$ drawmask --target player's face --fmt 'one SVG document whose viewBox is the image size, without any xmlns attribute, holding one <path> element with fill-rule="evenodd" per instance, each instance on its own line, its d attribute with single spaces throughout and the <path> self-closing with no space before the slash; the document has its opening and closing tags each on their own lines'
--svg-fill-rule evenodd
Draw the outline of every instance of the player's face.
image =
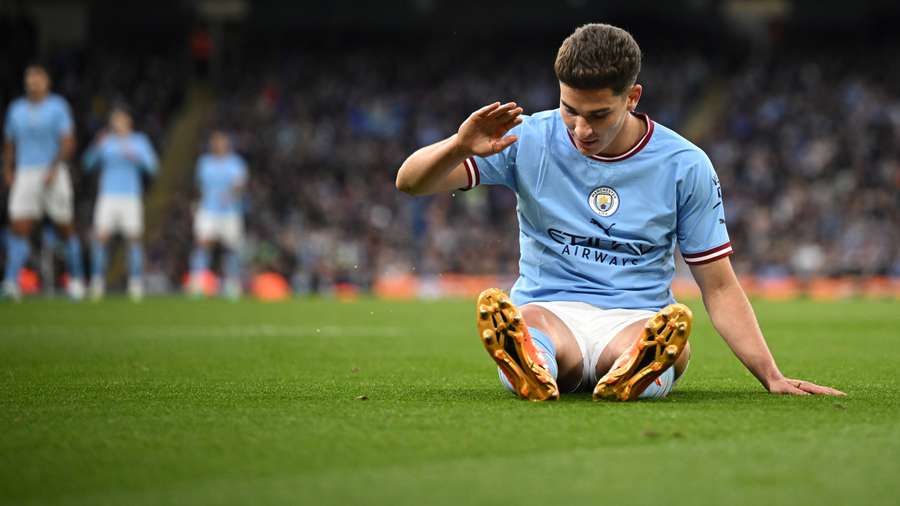
<svg viewBox="0 0 900 506">
<path fill-rule="evenodd" d="M 110 115 L 110 121 L 109 121 L 111 129 L 117 134 L 126 134 L 130 132 L 132 128 L 132 120 L 129 114 L 123 111 L 117 110 Z"/>
<path fill-rule="evenodd" d="M 49 77 L 43 69 L 31 67 L 27 69 L 25 73 L 25 91 L 28 96 L 34 98 L 40 98 L 46 95 L 49 91 Z"/>
<path fill-rule="evenodd" d="M 579 151 L 586 155 L 597 155 L 606 151 L 621 131 L 628 114 L 635 109 L 641 93 L 641 85 L 635 85 L 627 92 L 617 95 L 609 88 L 587 90 L 572 88 L 560 82 L 560 114 Z"/>
<path fill-rule="evenodd" d="M 230 149 L 230 143 L 228 137 L 224 134 L 220 133 L 216 133 L 211 136 L 210 143 L 212 152 L 217 155 L 223 155 L 227 153 Z"/>
</svg>

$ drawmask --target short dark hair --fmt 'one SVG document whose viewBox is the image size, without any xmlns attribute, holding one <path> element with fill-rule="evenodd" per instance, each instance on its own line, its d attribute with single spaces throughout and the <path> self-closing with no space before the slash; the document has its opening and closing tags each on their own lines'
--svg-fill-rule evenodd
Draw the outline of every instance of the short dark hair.
<svg viewBox="0 0 900 506">
<path fill-rule="evenodd" d="M 118 112 L 124 113 L 128 116 L 133 118 L 133 113 L 129 105 L 125 101 L 119 100 L 115 100 L 109 110 L 110 117 L 113 113 Z"/>
<path fill-rule="evenodd" d="M 554 69 L 558 80 L 568 86 L 578 89 L 596 89 L 609 88 L 618 96 L 635 83 L 641 67 L 641 50 L 634 38 L 626 31 L 613 25 L 592 23 L 579 27 L 568 37 L 563 42 L 557 54 Z"/>
<path fill-rule="evenodd" d="M 42 73 L 49 77 L 49 71 L 47 65 L 42 62 L 38 61 L 32 61 L 27 64 L 24 70 L 24 74 L 33 71 L 37 71 Z"/>
</svg>

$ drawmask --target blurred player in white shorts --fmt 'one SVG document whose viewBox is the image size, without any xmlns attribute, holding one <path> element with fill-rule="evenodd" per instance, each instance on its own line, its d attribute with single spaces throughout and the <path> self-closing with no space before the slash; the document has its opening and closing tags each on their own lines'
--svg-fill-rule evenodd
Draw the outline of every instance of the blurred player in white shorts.
<svg viewBox="0 0 900 506">
<path fill-rule="evenodd" d="M 190 292 L 195 295 L 203 295 L 203 276 L 210 270 L 210 257 L 213 246 L 218 243 L 224 250 L 223 267 L 225 281 L 224 290 L 227 297 L 236 298 L 241 294 L 241 272 L 240 257 L 243 240 L 243 194 L 247 180 L 247 170 L 245 160 L 232 150 L 231 143 L 225 132 L 216 130 L 210 136 L 210 151 L 199 158 L 196 170 L 196 180 L 201 194 L 200 203 L 195 215 L 194 230 L 196 245 L 191 258 Z"/>
<path fill-rule="evenodd" d="M 143 298 L 143 211 L 142 200 L 143 186 L 142 173 L 152 176 L 157 172 L 158 160 L 152 144 L 145 134 L 133 131 L 133 117 L 125 106 L 118 105 L 112 109 L 109 118 L 109 129 L 100 131 L 91 146 L 84 155 L 83 164 L 86 170 L 100 169 L 99 194 L 95 205 L 94 220 L 94 240 L 92 248 L 92 260 L 91 295 L 95 300 L 103 297 L 105 292 L 105 279 L 108 260 L 108 242 L 115 234 L 121 234 L 129 243 L 129 269 L 128 292 L 133 301 Z"/>
<path fill-rule="evenodd" d="M 50 93 L 50 79 L 45 67 L 34 64 L 25 69 L 25 96 L 17 99 L 9 107 L 5 119 L 3 174 L 6 185 L 10 186 L 9 204 L 10 230 L 7 237 L 6 265 L 3 286 L 4 295 L 17 301 L 22 296 L 17 277 L 30 256 L 30 238 L 34 225 L 45 215 L 57 226 L 65 240 L 66 261 L 69 275 L 68 292 L 73 299 L 81 299 L 84 295 L 83 268 L 80 243 L 73 225 L 73 191 L 67 163 L 75 151 L 74 125 L 69 106 L 63 97 Z"/>
</svg>

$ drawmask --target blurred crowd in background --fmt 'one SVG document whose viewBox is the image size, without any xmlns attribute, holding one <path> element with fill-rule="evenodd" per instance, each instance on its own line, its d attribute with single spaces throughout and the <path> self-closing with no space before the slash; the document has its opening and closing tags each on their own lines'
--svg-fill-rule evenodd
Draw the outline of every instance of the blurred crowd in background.
<svg viewBox="0 0 900 506">
<path fill-rule="evenodd" d="M 81 150 L 104 124 L 110 104 L 122 100 L 134 111 L 136 129 L 147 132 L 164 158 L 171 121 L 194 86 L 209 90 L 214 104 L 202 121 L 202 129 L 224 128 L 251 170 L 246 205 L 247 240 L 244 255 L 247 274 L 271 270 L 285 275 L 298 293 L 327 293 L 343 282 L 367 291 L 378 277 L 395 273 L 516 274 L 518 255 L 515 197 L 504 188 L 484 187 L 468 192 L 413 198 L 394 189 L 396 170 L 411 151 L 450 135 L 471 111 L 495 100 L 517 100 L 529 113 L 558 107 L 558 88 L 551 68 L 559 40 L 487 49 L 454 41 L 416 45 L 352 43 L 235 52 L 215 78 L 196 73 L 181 54 L 138 53 L 101 47 L 54 51 L 46 58 L 56 90 L 72 103 Z M 773 48 L 735 63 L 692 47 L 638 39 L 646 51 L 641 76 L 644 92 L 639 108 L 654 120 L 687 135 L 710 155 L 722 183 L 737 272 L 766 277 L 789 276 L 900 275 L 900 68 L 893 64 L 897 46 L 864 52 L 811 45 L 805 49 Z M 192 238 L 194 188 L 188 176 L 161 212 L 159 232 L 147 245 L 147 278 L 161 289 L 178 284 L 187 270 Z M 87 239 L 96 182 L 75 170 L 78 227 Z M 3 105 L 22 90 L 12 62 L 4 67 Z M 205 149 L 203 142 L 196 143 L 196 156 Z M 193 167 L 178 169 L 193 175 Z"/>
</svg>

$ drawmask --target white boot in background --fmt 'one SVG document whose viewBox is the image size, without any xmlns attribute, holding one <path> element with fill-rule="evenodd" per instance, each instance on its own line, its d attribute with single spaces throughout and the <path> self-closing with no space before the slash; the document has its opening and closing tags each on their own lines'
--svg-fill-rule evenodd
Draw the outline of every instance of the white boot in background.
<svg viewBox="0 0 900 506">
<path fill-rule="evenodd" d="M 95 276 L 91 278 L 90 289 L 90 298 L 95 301 L 101 300 L 105 295 L 105 280 L 99 276 Z"/>
<path fill-rule="evenodd" d="M 22 298 L 21 290 L 16 282 L 11 280 L 4 280 L 2 287 L 2 294 L 3 298 L 7 298 L 15 302 L 21 302 Z"/>
<path fill-rule="evenodd" d="M 130 277 L 128 283 L 128 291 L 130 299 L 135 302 L 139 302 L 143 299 L 144 293 L 144 289 L 142 279 L 138 277 Z"/>
<path fill-rule="evenodd" d="M 237 300 L 241 297 L 242 293 L 242 289 L 240 280 L 236 279 L 226 279 L 224 287 L 224 293 L 227 298 L 231 300 Z"/>
<path fill-rule="evenodd" d="M 67 285 L 67 290 L 69 296 L 72 300 L 79 301 L 83 300 L 86 294 L 86 288 L 84 283 L 82 279 L 70 279 Z"/>
</svg>

